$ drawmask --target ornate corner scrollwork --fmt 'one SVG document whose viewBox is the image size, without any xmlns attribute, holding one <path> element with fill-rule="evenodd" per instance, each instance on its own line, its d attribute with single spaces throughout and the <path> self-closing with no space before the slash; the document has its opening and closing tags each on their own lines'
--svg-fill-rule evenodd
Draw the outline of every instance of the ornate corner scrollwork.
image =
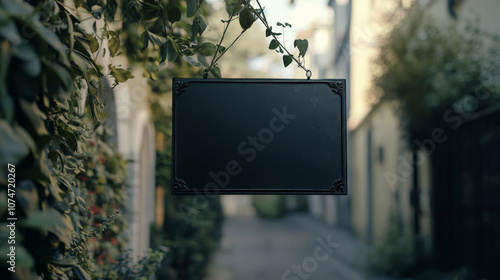
<svg viewBox="0 0 500 280">
<path fill-rule="evenodd" d="M 344 83 L 341 81 L 337 81 L 333 82 L 329 82 L 328 84 L 332 89 L 333 93 L 340 95 L 343 95 L 344 89 Z"/>
<path fill-rule="evenodd" d="M 186 92 L 187 87 L 189 86 L 189 82 L 180 81 L 176 81 L 175 84 L 175 94 L 177 95 L 181 95 L 181 94 Z"/>
<path fill-rule="evenodd" d="M 345 179 L 341 178 L 337 180 L 331 185 L 330 191 L 337 193 L 343 193 L 345 192 L 344 188 L 345 184 L 344 185 L 344 180 Z"/>
<path fill-rule="evenodd" d="M 185 181 L 176 177 L 174 178 L 173 187 L 173 191 L 176 192 L 183 192 L 190 191 L 188 187 L 187 186 Z"/>
</svg>

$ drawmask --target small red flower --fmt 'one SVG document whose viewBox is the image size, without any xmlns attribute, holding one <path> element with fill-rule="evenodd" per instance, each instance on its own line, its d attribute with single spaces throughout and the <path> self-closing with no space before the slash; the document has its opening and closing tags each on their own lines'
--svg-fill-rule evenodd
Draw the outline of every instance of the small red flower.
<svg viewBox="0 0 500 280">
<path fill-rule="evenodd" d="M 113 245 L 117 245 L 117 242 L 115 237 L 112 237 L 111 240 L 110 240 Z"/>
<path fill-rule="evenodd" d="M 96 205 L 93 205 L 90 209 L 91 213 L 101 214 L 103 211 L 104 210 L 100 207 Z"/>
<path fill-rule="evenodd" d="M 83 182 L 87 181 L 88 178 L 84 176 L 80 175 L 77 176 L 78 178 L 79 179 Z"/>
<path fill-rule="evenodd" d="M 89 144 L 94 147 L 98 146 L 97 145 L 96 142 L 92 141 L 89 141 Z"/>
<path fill-rule="evenodd" d="M 89 210 L 92 215 L 96 214 L 100 214 L 103 213 L 103 209 L 100 207 L 96 205 L 92 205 L 89 209 Z"/>
<path fill-rule="evenodd" d="M 106 160 L 105 159 L 104 157 L 101 157 L 100 160 L 99 160 L 101 164 L 104 164 Z"/>
</svg>

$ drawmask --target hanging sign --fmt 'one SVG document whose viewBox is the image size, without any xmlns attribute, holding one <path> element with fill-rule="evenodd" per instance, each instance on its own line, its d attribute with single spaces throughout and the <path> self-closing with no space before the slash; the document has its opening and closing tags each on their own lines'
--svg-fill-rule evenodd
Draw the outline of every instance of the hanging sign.
<svg viewBox="0 0 500 280">
<path fill-rule="evenodd" d="M 203 194 L 207 195 L 228 194 L 347 194 L 346 175 L 347 170 L 346 139 L 346 105 L 345 80 L 232 79 L 173 79 L 173 137 L 172 160 L 172 194 Z"/>
</svg>

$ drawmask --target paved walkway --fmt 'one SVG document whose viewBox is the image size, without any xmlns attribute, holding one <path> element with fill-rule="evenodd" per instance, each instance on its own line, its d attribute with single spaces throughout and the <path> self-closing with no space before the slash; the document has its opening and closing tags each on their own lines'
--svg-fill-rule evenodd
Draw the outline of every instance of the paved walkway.
<svg viewBox="0 0 500 280">
<path fill-rule="evenodd" d="M 291 213 L 280 219 L 265 219 L 254 216 L 235 216 L 226 218 L 223 230 L 223 236 L 220 249 L 215 255 L 213 262 L 209 270 L 209 275 L 205 280 L 293 280 L 314 279 L 366 280 L 361 268 L 367 248 L 364 244 L 359 242 L 344 230 L 326 225 L 325 223 L 305 213 Z"/>
</svg>

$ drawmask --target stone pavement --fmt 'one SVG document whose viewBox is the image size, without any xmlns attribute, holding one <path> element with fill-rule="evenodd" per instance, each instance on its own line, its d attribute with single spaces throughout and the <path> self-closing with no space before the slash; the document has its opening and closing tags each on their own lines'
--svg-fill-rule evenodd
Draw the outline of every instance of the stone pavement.
<svg viewBox="0 0 500 280">
<path fill-rule="evenodd" d="M 209 269 L 207 280 L 291 280 L 316 279 L 363 280 L 367 279 L 361 269 L 368 247 L 354 238 L 349 233 L 341 229 L 327 225 L 323 222 L 306 213 L 290 213 L 280 219 L 265 219 L 255 216 L 234 216 L 226 217 L 220 249 L 216 253 Z"/>
</svg>

